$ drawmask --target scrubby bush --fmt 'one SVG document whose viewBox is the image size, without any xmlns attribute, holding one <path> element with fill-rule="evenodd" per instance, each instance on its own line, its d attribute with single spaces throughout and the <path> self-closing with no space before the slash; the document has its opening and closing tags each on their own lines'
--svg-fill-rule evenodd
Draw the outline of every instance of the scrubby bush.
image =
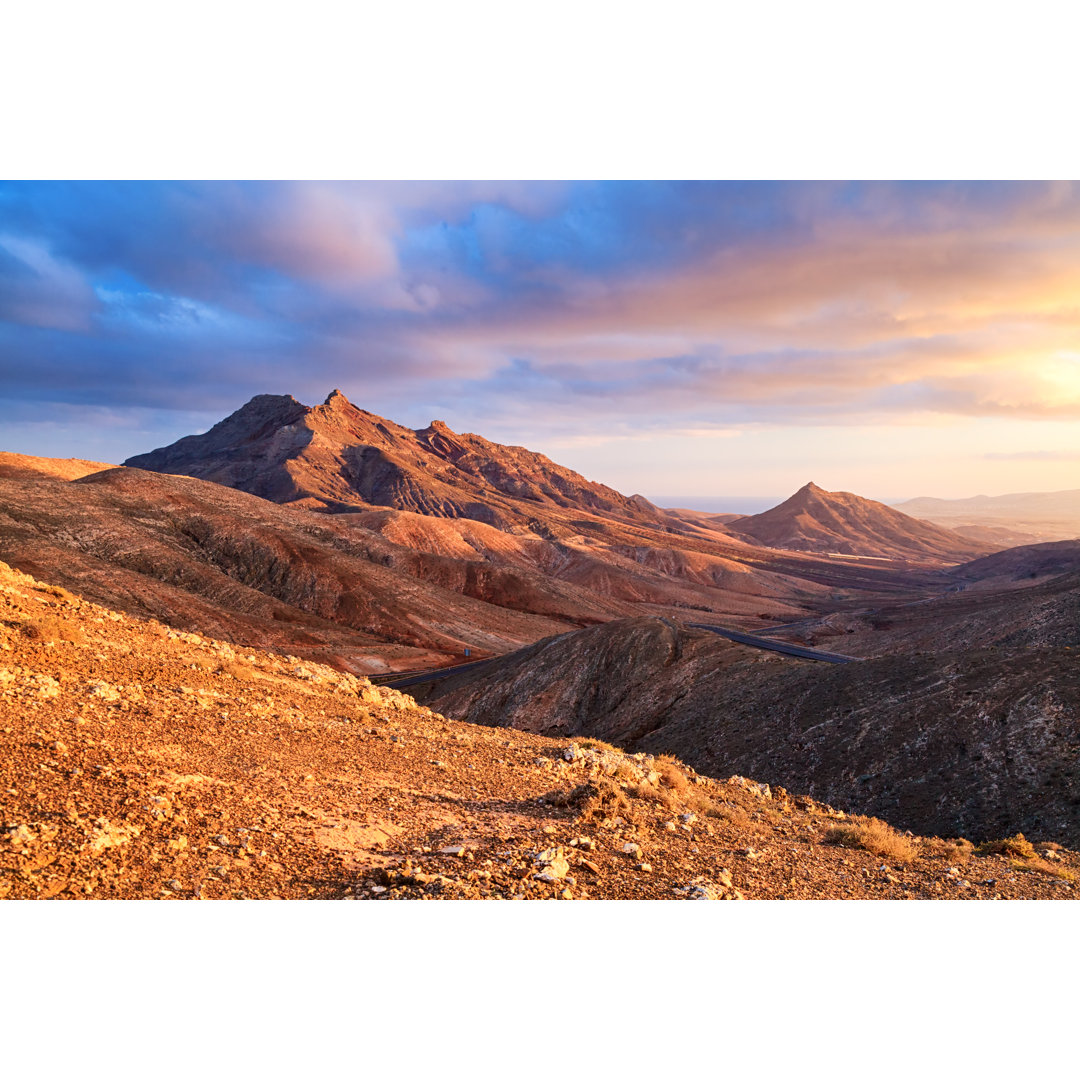
<svg viewBox="0 0 1080 1080">
<path fill-rule="evenodd" d="M 1008 857 L 1026 860 L 1033 860 L 1037 858 L 1037 852 L 1031 843 L 1026 839 L 1022 833 L 1018 833 L 1014 836 L 985 842 L 976 849 L 979 855 L 999 854 Z"/>
<path fill-rule="evenodd" d="M 597 821 L 617 816 L 621 816 L 630 821 L 633 816 L 633 806 L 618 785 L 606 778 L 598 777 L 569 791 L 553 791 L 544 796 L 544 801 L 550 805 L 568 807 L 576 811 L 577 819 L 583 822 Z"/>
<path fill-rule="evenodd" d="M 844 847 L 865 850 L 888 860 L 904 863 L 912 861 L 918 853 L 916 845 L 907 837 L 899 833 L 885 822 L 875 818 L 851 818 L 847 824 L 836 826 L 828 830 L 825 836 L 825 842 Z"/>
</svg>

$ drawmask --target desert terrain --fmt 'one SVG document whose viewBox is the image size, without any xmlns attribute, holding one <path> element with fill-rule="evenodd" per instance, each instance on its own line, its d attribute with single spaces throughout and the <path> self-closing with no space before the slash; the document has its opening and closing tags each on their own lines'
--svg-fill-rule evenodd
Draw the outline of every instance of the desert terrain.
<svg viewBox="0 0 1080 1080">
<path fill-rule="evenodd" d="M 208 431 L 116 465 L 0 453 L 0 692 L 3 696 L 2 895 L 28 897 L 612 898 L 1071 897 L 1080 844 L 1080 743 L 1077 736 L 1080 557 L 1075 541 L 1013 545 L 1019 526 L 930 523 L 854 494 L 808 484 L 771 510 L 749 516 L 664 508 L 589 480 L 535 452 L 456 433 L 439 420 L 415 432 L 356 407 L 335 390 L 320 407 L 262 394 Z M 751 632 L 746 642 L 723 639 L 708 628 Z M 769 642 L 800 646 L 797 656 L 769 651 Z"/>
</svg>

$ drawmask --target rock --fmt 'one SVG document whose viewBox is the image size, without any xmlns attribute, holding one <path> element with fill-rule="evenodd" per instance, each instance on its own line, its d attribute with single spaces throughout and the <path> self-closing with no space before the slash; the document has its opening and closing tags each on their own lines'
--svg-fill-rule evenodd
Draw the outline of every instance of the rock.
<svg viewBox="0 0 1080 1080">
<path fill-rule="evenodd" d="M 87 690 L 88 694 L 110 703 L 120 700 L 121 695 L 117 689 L 111 685 L 103 681 L 96 681 L 89 684 Z M 181 688 L 182 692 L 188 688 Z"/>
<path fill-rule="evenodd" d="M 673 832 L 677 831 L 677 824 L 673 821 L 666 821 L 662 823 L 662 828 L 667 831 Z"/>
<path fill-rule="evenodd" d="M 768 784 L 758 783 L 742 776 L 731 776 L 727 782 L 730 784 L 736 785 L 756 796 L 765 799 L 771 799 L 772 795 L 771 790 Z"/>
<path fill-rule="evenodd" d="M 571 762 L 579 760 L 584 756 L 576 744 L 572 744 L 563 750 L 562 756 L 564 761 Z"/>
<path fill-rule="evenodd" d="M 709 885 L 703 884 L 691 886 L 687 892 L 687 899 L 694 900 L 717 900 L 721 898 L 721 893 Z"/>
<path fill-rule="evenodd" d="M 684 813 L 679 816 L 680 821 L 687 825 L 691 825 L 697 822 L 698 819 L 696 814 L 692 813 Z"/>
<path fill-rule="evenodd" d="M 560 899 L 567 900 L 573 899 L 573 894 L 569 888 L 565 888 L 559 895 Z"/>
<path fill-rule="evenodd" d="M 448 845 L 439 849 L 439 854 L 454 856 L 463 858 L 466 854 L 468 849 L 465 845 Z"/>
<path fill-rule="evenodd" d="M 755 860 L 759 857 L 759 853 L 755 849 L 748 847 L 740 850 L 740 854 L 749 860 Z"/>
<path fill-rule="evenodd" d="M 27 825 L 23 824 L 9 829 L 7 836 L 7 841 L 14 847 L 21 847 L 34 842 L 35 838 L 33 831 Z"/>
<path fill-rule="evenodd" d="M 562 848 L 551 848 L 537 854 L 534 859 L 542 867 L 541 871 L 534 875 L 536 879 L 547 882 L 554 882 L 559 881 L 566 877 L 570 869 L 570 864 L 566 859 Z"/>
<path fill-rule="evenodd" d="M 584 851 L 592 851 L 595 845 L 592 839 L 587 837 L 579 837 L 570 841 L 570 845 Z"/>
<path fill-rule="evenodd" d="M 628 842 L 623 845 L 621 850 L 625 854 L 636 860 L 641 860 L 643 855 L 642 849 L 636 843 Z"/>
<path fill-rule="evenodd" d="M 652 873 L 652 868 L 650 864 L 645 862 L 637 864 L 637 871 L 645 873 Z"/>
</svg>

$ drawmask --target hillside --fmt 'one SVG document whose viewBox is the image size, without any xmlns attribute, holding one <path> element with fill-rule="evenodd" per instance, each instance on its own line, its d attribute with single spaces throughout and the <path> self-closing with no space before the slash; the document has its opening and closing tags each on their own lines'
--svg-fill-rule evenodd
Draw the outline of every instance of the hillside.
<svg viewBox="0 0 1080 1080">
<path fill-rule="evenodd" d="M 30 574 L 51 575 L 55 582 L 93 601 L 243 644 L 287 651 L 360 672 L 433 666 L 461 656 L 466 646 L 480 653 L 502 652 L 575 624 L 489 603 L 437 583 L 444 568 L 437 559 L 428 568 L 409 565 L 419 557 L 334 518 L 291 509 L 213 483 L 128 469 L 112 469 L 67 482 L 43 475 L 0 480 L 0 557 Z"/>
<path fill-rule="evenodd" d="M 74 480 L 90 474 L 116 467 L 109 464 L 73 458 L 63 459 L 32 456 L 8 452 L 0 452 L 0 478 L 31 478 L 43 476 L 66 480 Z"/>
<path fill-rule="evenodd" d="M 0 898 L 324 899 L 553 898 L 650 899 L 1072 897 L 1080 856 L 1046 844 L 975 855 L 969 843 L 912 837 L 743 777 L 713 781 L 670 759 L 448 720 L 399 693 L 320 665 L 260 650 L 237 651 L 226 643 L 124 616 L 0 565 L 0 771 Z"/>
<path fill-rule="evenodd" d="M 996 546 L 964 537 L 951 530 L 922 522 L 883 504 L 846 492 L 828 492 L 810 482 L 781 504 L 765 512 L 728 522 L 725 527 L 733 535 L 773 548 L 901 560 L 919 563 L 958 563 L 993 550 Z"/>
<path fill-rule="evenodd" d="M 561 737 L 596 737 L 632 750 L 675 754 L 709 776 L 736 772 L 810 794 L 850 811 L 874 814 L 915 832 L 961 833 L 980 840 L 1018 831 L 1075 846 L 1080 843 L 1080 733 L 1074 721 L 1080 706 L 1080 676 L 1073 647 L 1057 645 L 978 648 L 955 644 L 951 650 L 884 655 L 841 667 L 776 656 L 657 620 L 632 620 L 561 635 L 410 693 L 449 716 Z"/>
</svg>

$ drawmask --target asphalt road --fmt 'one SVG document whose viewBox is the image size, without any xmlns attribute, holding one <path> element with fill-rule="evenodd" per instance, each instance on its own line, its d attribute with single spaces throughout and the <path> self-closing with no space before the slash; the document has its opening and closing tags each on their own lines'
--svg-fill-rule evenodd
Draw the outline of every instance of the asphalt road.
<svg viewBox="0 0 1080 1080">
<path fill-rule="evenodd" d="M 380 680 L 380 685 L 398 689 L 421 683 L 440 680 L 457 674 L 464 671 L 477 669 L 490 663 L 499 657 L 490 658 L 445 668 L 439 668 L 417 673 L 410 673 L 394 680 L 384 681 Z"/>
<path fill-rule="evenodd" d="M 735 642 L 788 655 L 830 663 L 848 663 L 857 661 L 861 658 L 813 649 L 707 624 L 688 624 L 693 627 L 710 631 Z"/>
</svg>

